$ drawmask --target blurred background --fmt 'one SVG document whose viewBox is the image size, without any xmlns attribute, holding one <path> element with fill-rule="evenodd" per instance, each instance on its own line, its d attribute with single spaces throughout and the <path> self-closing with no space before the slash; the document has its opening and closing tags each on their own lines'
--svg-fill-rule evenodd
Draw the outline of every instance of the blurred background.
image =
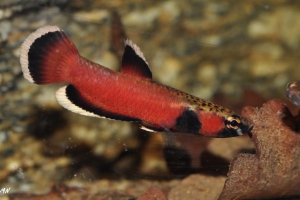
<svg viewBox="0 0 300 200">
<path fill-rule="evenodd" d="M 37 86 L 24 79 L 19 62 L 20 47 L 25 38 L 39 27 L 49 24 L 58 26 L 65 31 L 77 47 L 81 55 L 91 60 L 114 70 L 118 71 L 123 50 L 124 39 L 129 38 L 140 47 L 152 71 L 154 80 L 164 84 L 214 102 L 240 113 L 244 106 L 260 107 L 263 103 L 271 99 L 278 98 L 287 103 L 293 114 L 298 114 L 298 108 L 290 104 L 284 96 L 287 82 L 299 79 L 300 33 L 300 2 L 296 1 L 219 1 L 179 1 L 99 0 L 89 1 L 71 0 L 2 0 L 0 4 L 0 188 L 11 188 L 10 193 L 22 192 L 40 194 L 46 194 L 53 185 L 58 183 L 85 188 L 95 184 L 104 191 L 122 190 L 137 197 L 151 185 L 158 185 L 167 191 L 182 179 L 192 174 L 217 177 L 222 189 L 230 161 L 239 153 L 254 153 L 254 147 L 248 135 L 235 138 L 214 139 L 188 134 L 171 134 L 177 141 L 171 146 L 166 144 L 170 136 L 163 133 L 149 133 L 140 129 L 133 123 L 86 117 L 67 111 L 56 102 L 55 93 L 61 85 Z"/>
</svg>

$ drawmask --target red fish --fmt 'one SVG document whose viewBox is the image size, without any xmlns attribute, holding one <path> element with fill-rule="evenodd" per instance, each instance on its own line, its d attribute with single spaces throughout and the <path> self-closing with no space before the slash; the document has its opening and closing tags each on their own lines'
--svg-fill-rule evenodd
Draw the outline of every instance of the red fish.
<svg viewBox="0 0 300 200">
<path fill-rule="evenodd" d="M 22 45 L 20 60 L 24 76 L 28 81 L 38 84 L 49 84 L 65 82 L 70 84 L 61 88 L 56 93 L 57 102 L 69 110 L 86 116 L 101 117 L 117 120 L 130 121 L 137 122 L 144 129 L 149 131 L 172 132 L 182 132 L 214 137 L 231 137 L 245 134 L 250 131 L 252 127 L 245 118 L 241 117 L 229 110 L 213 103 L 161 84 L 152 80 L 152 74 L 147 62 L 142 53 L 139 47 L 130 40 L 125 40 L 125 48 L 122 60 L 120 72 L 116 72 L 103 66 L 88 60 L 80 56 L 77 49 L 65 33 L 56 26 L 45 26 L 37 30 L 29 36 Z"/>
</svg>

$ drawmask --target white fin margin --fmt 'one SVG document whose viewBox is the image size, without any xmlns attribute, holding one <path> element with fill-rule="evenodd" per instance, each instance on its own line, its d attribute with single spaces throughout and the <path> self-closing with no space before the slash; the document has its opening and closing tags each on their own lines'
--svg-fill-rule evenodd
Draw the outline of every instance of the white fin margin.
<svg viewBox="0 0 300 200">
<path fill-rule="evenodd" d="M 128 39 L 126 39 L 125 42 L 125 46 L 127 45 L 133 48 L 133 49 L 137 55 L 143 59 L 146 63 L 148 66 L 148 63 L 145 58 L 142 51 L 140 49 L 137 45 L 132 42 L 132 40 Z"/>
<path fill-rule="evenodd" d="M 65 108 L 73 112 L 83 115 L 87 116 L 96 117 L 102 118 L 102 117 L 91 112 L 85 110 L 79 107 L 70 101 L 66 95 L 66 87 L 68 86 L 63 86 L 65 87 L 61 87 L 58 91 L 57 89 L 56 96 L 56 98 L 59 104 Z"/>
<path fill-rule="evenodd" d="M 60 31 L 59 27 L 55 26 L 45 26 L 38 29 L 34 32 L 32 33 L 26 38 L 21 47 L 20 54 L 20 61 L 23 73 L 25 78 L 29 81 L 33 83 L 35 82 L 30 74 L 28 63 L 28 53 L 31 46 L 34 42 L 35 40 L 39 38 L 43 35 L 48 34 L 46 33 Z"/>
<path fill-rule="evenodd" d="M 156 131 L 155 131 L 144 126 L 140 126 L 139 128 L 146 131 L 151 132 L 158 132 Z"/>
</svg>

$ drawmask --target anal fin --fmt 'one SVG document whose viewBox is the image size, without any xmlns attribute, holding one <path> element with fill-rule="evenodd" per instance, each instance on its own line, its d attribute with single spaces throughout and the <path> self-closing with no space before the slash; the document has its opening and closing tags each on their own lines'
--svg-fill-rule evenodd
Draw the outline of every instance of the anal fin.
<svg viewBox="0 0 300 200">
<path fill-rule="evenodd" d="M 141 121 L 138 119 L 134 118 L 117 114 L 107 110 L 95 105 L 91 102 L 90 102 L 82 95 L 80 91 L 76 89 L 73 85 L 69 85 L 67 86 L 61 87 L 56 93 L 56 97 L 59 104 L 63 106 L 65 108 L 71 111 L 82 115 L 94 117 L 106 118 L 115 120 L 130 121 Z"/>
</svg>

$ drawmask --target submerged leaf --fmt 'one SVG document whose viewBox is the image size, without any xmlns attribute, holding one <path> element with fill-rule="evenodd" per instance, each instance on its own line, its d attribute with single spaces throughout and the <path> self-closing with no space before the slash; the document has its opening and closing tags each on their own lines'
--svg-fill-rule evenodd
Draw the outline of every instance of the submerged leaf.
<svg viewBox="0 0 300 200">
<path fill-rule="evenodd" d="M 294 197 L 300 195 L 299 184 L 300 186 L 300 135 L 293 130 L 296 125 L 295 118 L 290 113 L 286 106 L 280 100 L 272 100 L 267 103 L 260 109 L 249 107 L 244 108 L 243 115 L 249 119 L 254 126 L 251 136 L 256 148 L 256 155 L 246 154 L 241 154 L 234 159 L 231 163 L 227 179 L 219 199 L 246 199 L 263 198 Z"/>
</svg>

